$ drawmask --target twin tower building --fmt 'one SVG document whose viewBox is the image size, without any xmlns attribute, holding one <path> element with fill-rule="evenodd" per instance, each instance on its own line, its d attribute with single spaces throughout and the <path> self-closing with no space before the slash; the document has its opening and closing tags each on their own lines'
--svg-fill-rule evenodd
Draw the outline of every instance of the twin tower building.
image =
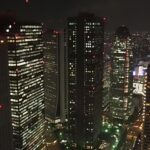
<svg viewBox="0 0 150 150">
<path fill-rule="evenodd" d="M 0 65 L 0 131 L 0 149 L 5 150 L 11 150 L 12 145 L 14 150 L 29 150 L 40 149 L 44 143 L 44 132 L 45 116 L 51 120 L 61 116 L 67 120 L 68 138 L 69 142 L 75 147 L 81 149 L 96 149 L 98 145 L 98 140 L 101 132 L 102 116 L 103 111 L 102 107 L 103 99 L 103 75 L 105 71 L 104 69 L 104 34 L 105 18 L 96 17 L 92 14 L 84 13 L 74 17 L 68 18 L 67 27 L 64 38 L 63 46 L 59 45 L 58 33 L 55 32 L 53 38 L 58 40 L 52 40 L 48 37 L 53 35 L 45 35 L 47 38 L 43 38 L 44 34 L 42 27 L 42 25 L 33 23 L 15 22 L 10 21 L 5 23 L 1 26 L 0 41 Z M 109 103 L 110 107 L 109 112 L 111 118 L 114 123 L 124 123 L 133 112 L 132 101 L 132 64 L 133 56 L 132 52 L 130 34 L 128 30 L 125 26 L 122 26 L 117 29 L 114 40 L 111 55 L 111 94 Z M 62 111 L 64 115 L 59 115 Z M 61 47 L 66 47 L 62 49 Z"/>
</svg>

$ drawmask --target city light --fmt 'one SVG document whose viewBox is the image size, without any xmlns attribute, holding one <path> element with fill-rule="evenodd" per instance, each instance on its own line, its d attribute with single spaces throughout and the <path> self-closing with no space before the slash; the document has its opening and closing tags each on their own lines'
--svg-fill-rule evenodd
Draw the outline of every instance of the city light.
<svg viewBox="0 0 150 150">
<path fill-rule="evenodd" d="M 130 0 L 113 2 L 92 0 L 93 1 L 59 1 L 59 2 L 47 0 L 43 1 L 30 0 L 7 2 L 10 0 L 1 1 L 0 26 L 0 150 L 84 150 L 146 150 L 150 149 L 150 49 L 150 16 L 149 12 L 150 1 L 132 2 Z M 119 24 L 123 21 L 123 25 Z"/>
</svg>

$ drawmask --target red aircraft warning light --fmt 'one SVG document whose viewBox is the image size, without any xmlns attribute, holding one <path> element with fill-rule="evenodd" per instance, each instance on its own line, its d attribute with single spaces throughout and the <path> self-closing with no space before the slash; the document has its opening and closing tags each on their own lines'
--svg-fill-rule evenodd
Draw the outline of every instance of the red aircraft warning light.
<svg viewBox="0 0 150 150">
<path fill-rule="evenodd" d="M 29 3 L 29 0 L 25 0 L 26 3 Z"/>
<path fill-rule="evenodd" d="M 0 109 L 1 111 L 4 107 L 1 103 L 0 105 Z"/>
<path fill-rule="evenodd" d="M 4 104 L 0 104 L 0 111 L 5 109 L 5 105 Z"/>
<path fill-rule="evenodd" d="M 103 17 L 103 22 L 106 23 L 107 22 L 107 18 L 105 17 Z"/>
<path fill-rule="evenodd" d="M 103 20 L 106 21 L 108 19 L 105 17 L 103 17 Z"/>
</svg>

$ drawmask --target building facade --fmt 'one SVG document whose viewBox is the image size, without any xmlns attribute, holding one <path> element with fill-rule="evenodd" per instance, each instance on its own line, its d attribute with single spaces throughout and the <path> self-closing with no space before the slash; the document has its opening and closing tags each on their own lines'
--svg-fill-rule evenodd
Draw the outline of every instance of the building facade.
<svg viewBox="0 0 150 150">
<path fill-rule="evenodd" d="M 104 63 L 103 66 L 104 64 L 103 79 L 103 112 L 105 113 L 109 111 L 110 107 L 110 84 L 111 86 L 110 82 L 110 78 L 111 66 L 111 61 L 110 57 L 112 45 L 113 34 L 111 33 L 105 33 L 104 49 L 104 60 L 103 58 Z"/>
<path fill-rule="evenodd" d="M 103 83 L 102 84 L 103 68 L 103 55 L 104 33 L 104 23 L 102 18 L 96 17 L 92 14 L 82 14 L 77 15 L 77 17 L 68 18 L 67 43 L 68 49 L 67 54 L 68 58 L 67 62 L 68 64 L 67 69 L 68 67 L 67 74 L 68 72 L 67 80 L 68 86 L 67 84 L 68 90 L 68 121 L 69 139 L 72 144 L 76 147 L 86 149 L 94 149 L 98 136 L 100 132 L 101 122 L 102 93 Z"/>
<path fill-rule="evenodd" d="M 48 28 L 44 34 L 44 91 L 45 97 L 44 95 L 45 107 L 45 117 L 49 122 L 53 123 L 57 123 L 63 121 L 65 117 L 64 102 L 65 90 L 65 86 L 64 81 L 65 83 L 64 74 L 64 46 L 63 48 L 64 43 L 64 39 L 63 32 L 59 30 L 49 29 Z"/>
<path fill-rule="evenodd" d="M 142 146 L 142 150 L 149 150 L 150 148 L 150 65 L 148 65 L 147 73 L 145 81 L 146 81 L 145 86 L 145 97 L 143 107 L 143 119 L 144 123 L 143 128 L 143 133 Z"/>
<path fill-rule="evenodd" d="M 55 122 L 56 119 L 60 119 L 60 104 L 59 89 L 60 85 L 59 80 L 60 76 L 59 65 L 59 52 L 60 54 L 59 47 L 59 34 L 57 31 L 53 30 L 49 31 L 48 30 L 45 34 L 44 43 L 45 43 L 44 50 L 44 89 L 45 97 L 44 95 L 45 103 L 45 118 L 53 122 Z"/>
<path fill-rule="evenodd" d="M 124 26 L 122 26 L 118 28 L 115 35 L 115 39 L 113 44 L 112 53 L 112 57 L 111 55 L 112 60 L 111 65 L 112 63 L 111 80 L 111 114 L 112 118 L 119 121 L 120 122 L 127 120 L 132 113 L 133 109 L 132 104 L 132 89 L 133 91 L 132 82 L 132 67 L 133 55 L 132 51 L 130 34 L 128 28 Z"/>
<path fill-rule="evenodd" d="M 43 55 L 42 32 L 42 27 L 40 24 L 15 22 L 9 25 L 6 30 L 7 35 L 8 47 L 8 63 L 9 69 L 10 87 L 11 107 L 12 119 L 13 133 L 13 137 L 14 149 L 17 150 L 39 149 L 43 142 L 44 119 L 43 115 L 44 103 L 43 78 Z"/>
</svg>

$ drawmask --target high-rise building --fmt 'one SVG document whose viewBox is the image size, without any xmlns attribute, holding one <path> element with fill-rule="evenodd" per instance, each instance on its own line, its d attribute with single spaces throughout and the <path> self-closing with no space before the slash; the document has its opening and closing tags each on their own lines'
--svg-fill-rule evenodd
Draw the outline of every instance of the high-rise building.
<svg viewBox="0 0 150 150">
<path fill-rule="evenodd" d="M 145 86 L 145 98 L 143 106 L 143 118 L 144 122 L 143 131 L 142 148 L 142 150 L 150 150 L 150 66 L 149 64 L 147 71 L 147 73 L 145 81 L 146 81 Z"/>
<path fill-rule="evenodd" d="M 94 149 L 98 137 L 100 132 L 101 126 L 101 118 L 102 96 L 102 91 L 103 85 L 102 81 L 103 71 L 103 54 L 104 32 L 104 22 L 102 18 L 94 16 L 93 14 L 81 13 L 76 17 L 68 18 L 67 42 L 68 50 L 68 69 L 67 71 L 68 75 L 67 80 L 68 86 L 67 84 L 68 90 L 68 125 L 69 139 L 73 144 L 79 148 L 88 149 Z"/>
<path fill-rule="evenodd" d="M 142 111 L 143 105 L 143 99 L 145 95 L 145 89 L 144 85 L 145 83 L 145 73 L 147 69 L 147 66 L 148 62 L 141 61 L 135 68 L 134 66 L 133 75 L 133 102 L 136 109 L 140 112 Z"/>
<path fill-rule="evenodd" d="M 102 124 L 104 125 L 103 123 L 108 121 L 110 117 L 109 110 L 110 112 L 110 101 L 111 103 L 110 98 L 111 100 L 110 96 L 111 92 L 110 88 L 111 86 L 110 80 L 111 81 L 110 75 L 111 69 L 111 52 L 113 40 L 114 33 L 109 32 L 105 32 L 104 39 L 104 53 L 103 64 L 104 68 L 103 75 L 103 95 L 102 108 L 103 116 L 102 114 L 103 122 Z"/>
<path fill-rule="evenodd" d="M 14 150 L 37 149 L 42 145 L 43 141 L 44 119 L 43 115 L 44 103 L 43 79 L 43 55 L 42 32 L 42 27 L 40 24 L 32 23 L 28 23 L 14 22 L 8 26 L 6 30 L 8 43 L 8 64 L 9 68 L 10 88 L 11 106 L 12 120 L 13 132 L 13 136 Z"/>
<path fill-rule="evenodd" d="M 62 31 L 59 30 L 47 29 L 45 33 L 44 34 L 44 89 L 45 97 L 44 95 L 45 103 L 45 117 L 49 122 L 53 123 L 57 123 L 63 120 L 64 118 L 64 92 L 65 90 L 64 85 L 65 80 L 64 79 L 64 50 L 63 43 L 64 37 Z"/>
<path fill-rule="evenodd" d="M 132 66 L 133 56 L 132 51 L 130 34 L 128 28 L 124 26 L 122 26 L 118 28 L 115 35 L 115 39 L 113 44 L 112 53 L 112 57 L 111 55 L 112 60 L 111 65 L 112 63 L 111 80 L 111 110 L 112 118 L 121 122 L 127 120 L 132 113 L 133 112 L 132 101 L 132 89 L 133 91 L 132 82 Z"/>
<path fill-rule="evenodd" d="M 104 49 L 104 60 L 103 58 L 104 63 L 103 66 L 104 64 L 103 80 L 103 106 L 102 104 L 103 108 L 103 111 L 106 115 L 106 112 L 108 112 L 110 108 L 110 79 L 111 65 L 111 61 L 110 57 L 112 45 L 113 33 L 105 33 Z"/>
<path fill-rule="evenodd" d="M 109 109 L 110 105 L 110 73 L 111 67 L 110 60 L 105 60 L 104 63 L 104 68 L 103 81 L 104 85 L 103 83 L 103 106 L 102 104 L 103 108 L 103 112 L 108 112 L 110 108 Z"/>
<path fill-rule="evenodd" d="M 8 49 L 6 41 L 6 37 L 0 32 L 0 149 L 3 150 L 11 150 L 13 149 L 12 144 L 12 134 L 11 117 L 10 99 L 9 88 L 9 82 L 8 65 L 8 53 L 7 55 Z"/>
<path fill-rule="evenodd" d="M 44 41 L 45 45 L 44 50 L 44 85 L 45 97 L 44 95 L 45 103 L 45 118 L 53 122 L 55 122 L 55 120 L 60 119 L 60 102 L 59 91 L 60 85 L 59 81 L 60 77 L 59 64 L 59 55 L 60 51 L 59 46 L 59 34 L 57 31 L 53 30 L 46 32 L 44 38 L 45 36 Z"/>
</svg>

